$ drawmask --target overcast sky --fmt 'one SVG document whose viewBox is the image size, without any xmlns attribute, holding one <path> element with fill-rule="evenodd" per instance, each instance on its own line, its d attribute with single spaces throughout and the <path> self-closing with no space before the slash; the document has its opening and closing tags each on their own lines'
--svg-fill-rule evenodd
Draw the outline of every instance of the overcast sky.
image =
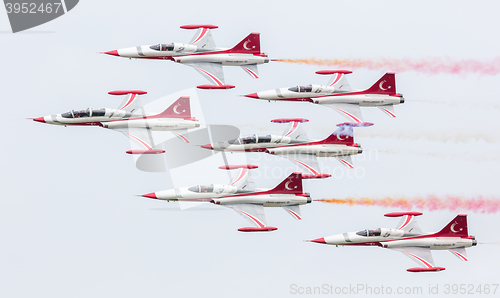
<svg viewBox="0 0 500 298">
<path fill-rule="evenodd" d="M 469 233 L 476 236 L 480 244 L 467 250 L 470 262 L 462 262 L 447 251 L 433 251 L 435 265 L 448 268 L 441 273 L 417 274 L 405 272 L 416 264 L 400 253 L 379 248 L 326 246 L 301 241 L 365 228 L 396 227 L 398 219 L 385 218 L 382 214 L 398 210 L 375 207 L 329 205 L 317 202 L 301 207 L 303 221 L 296 221 L 280 208 L 266 208 L 267 223 L 279 229 L 270 233 L 241 233 L 236 230 L 248 224 L 231 209 L 207 205 L 179 212 L 179 205 L 133 196 L 173 187 L 169 174 L 137 171 L 131 156 L 124 153 L 131 145 L 121 134 L 96 127 L 57 127 L 24 119 L 86 108 L 117 107 L 122 98 L 107 95 L 108 90 L 139 89 L 149 92 L 142 98 L 145 103 L 207 82 L 194 69 L 168 61 L 131 60 L 98 54 L 103 51 L 146 44 L 190 41 L 195 31 L 179 29 L 179 25 L 207 23 L 220 26 L 212 34 L 218 47 L 232 47 L 251 32 L 261 32 L 261 49 L 272 58 L 374 59 L 427 59 L 431 57 L 493 61 L 500 51 L 498 35 L 500 5 L 495 1 L 285 1 L 192 1 L 188 3 L 157 1 L 81 1 L 73 10 L 58 19 L 25 32 L 12 34 L 6 13 L 0 13 L 0 60 L 4 110 L 2 120 L 0 224 L 0 297 L 147 297 L 186 296 L 281 297 L 292 296 L 290 287 L 346 286 L 360 284 L 376 287 L 418 286 L 427 293 L 429 285 L 464 284 L 482 285 L 499 283 L 500 263 L 497 214 L 474 213 L 467 210 L 444 211 L 414 210 L 425 212 L 418 220 L 423 231 L 440 231 L 457 213 L 468 213 Z M 394 108 L 398 117 L 393 120 L 377 109 L 362 108 L 364 119 L 376 125 L 354 131 L 365 152 L 354 160 L 357 176 L 332 159 L 319 159 L 324 170 L 337 176 L 324 180 L 304 181 L 304 188 L 315 199 L 325 198 L 445 195 L 499 197 L 498 182 L 500 164 L 499 75 L 461 74 L 432 74 L 410 71 L 396 74 L 397 91 L 403 93 L 407 102 Z M 231 90 L 201 90 L 196 92 L 207 123 L 236 125 L 244 133 L 282 133 L 283 125 L 270 123 L 271 118 L 300 117 L 311 120 L 304 127 L 311 138 L 324 138 L 346 120 L 331 109 L 306 103 L 270 103 L 237 96 L 297 84 L 325 84 L 329 78 L 313 74 L 323 67 L 275 62 L 259 66 L 260 80 L 254 80 L 238 67 L 224 67 L 226 83 L 237 86 Z M 247 158 L 259 166 L 256 182 L 259 187 L 273 187 L 295 169 L 287 160 L 251 155 Z M 368 70 L 359 68 L 347 77 L 353 88 L 366 89 L 390 69 Z M 200 168 L 196 175 L 182 174 L 188 186 L 209 182 L 221 174 L 217 168 Z M 291 169 L 280 177 L 264 176 L 264 168 Z"/>
</svg>

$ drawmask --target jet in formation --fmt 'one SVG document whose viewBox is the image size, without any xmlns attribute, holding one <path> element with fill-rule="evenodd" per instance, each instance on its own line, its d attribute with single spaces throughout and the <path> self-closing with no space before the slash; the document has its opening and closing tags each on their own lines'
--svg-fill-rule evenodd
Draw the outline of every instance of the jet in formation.
<svg viewBox="0 0 500 298">
<path fill-rule="evenodd" d="M 256 227 L 246 227 L 238 229 L 238 231 L 245 232 L 250 232 L 273 231 L 278 229 L 267 225 L 264 211 L 264 207 L 281 207 L 296 219 L 301 221 L 300 206 L 312 202 L 309 194 L 303 192 L 302 185 L 302 174 L 295 172 L 290 175 L 273 189 L 259 189 L 255 187 L 255 184 L 250 174 L 250 170 L 258 167 L 251 165 L 226 165 L 219 168 L 229 170 L 238 169 L 237 173 L 233 177 L 229 185 L 216 184 L 204 185 L 198 185 L 190 187 L 170 189 L 146 194 L 141 196 L 149 198 L 170 201 L 197 202 L 207 202 L 231 208 L 250 222 Z"/>
<path fill-rule="evenodd" d="M 391 117 L 396 117 L 394 110 L 394 105 L 404 103 L 404 99 L 402 94 L 396 92 L 395 73 L 387 73 L 381 77 L 378 81 L 369 88 L 365 90 L 352 90 L 345 76 L 353 72 L 346 70 L 325 70 L 315 72 L 322 75 L 333 75 L 327 86 L 317 85 L 296 86 L 265 91 L 244 95 L 246 97 L 271 101 L 303 101 L 323 105 L 332 108 L 351 121 L 358 122 L 363 122 L 363 118 L 361 112 L 360 107 L 376 107 Z"/>
<path fill-rule="evenodd" d="M 217 48 L 211 34 L 210 30 L 218 28 L 218 26 L 210 25 L 187 25 L 179 27 L 183 29 L 199 29 L 189 44 L 181 43 L 175 43 L 148 45 L 126 48 L 105 52 L 105 54 L 128 58 L 149 59 L 169 60 L 191 66 L 213 84 L 196 86 L 201 89 L 230 89 L 236 86 L 225 84 L 224 75 L 222 66 L 240 66 L 244 70 L 253 78 L 259 78 L 257 65 L 270 62 L 268 56 L 260 51 L 260 33 L 251 33 L 235 46 L 232 48 Z"/>
<path fill-rule="evenodd" d="M 382 228 L 346 233 L 311 240 L 311 242 L 340 246 L 376 246 L 390 249 L 401 252 L 419 264 L 421 267 L 410 268 L 406 271 L 413 272 L 442 271 L 446 269 L 442 267 L 436 267 L 432 257 L 431 250 L 448 250 L 462 261 L 468 261 L 465 249 L 477 245 L 476 237 L 468 235 L 467 220 L 467 215 L 462 214 L 458 215 L 439 232 L 431 233 L 423 233 L 413 217 L 423 214 L 420 212 L 395 212 L 384 214 L 388 217 L 403 217 L 397 229 Z"/>
<path fill-rule="evenodd" d="M 36 118 L 32 119 L 38 122 L 57 125 L 70 126 L 98 126 L 114 130 L 122 133 L 141 147 L 143 149 L 126 151 L 126 153 L 133 154 L 156 154 L 163 153 L 166 151 L 159 149 L 155 149 L 155 145 L 152 137 L 151 131 L 170 131 L 186 142 L 189 142 L 183 134 L 187 133 L 187 129 L 195 128 L 200 126 L 199 120 L 191 116 L 190 101 L 189 97 L 183 96 L 178 99 L 163 112 L 155 114 L 146 114 L 138 97 L 148 92 L 137 90 L 121 90 L 108 92 L 112 95 L 126 95 L 126 97 L 117 109 L 104 108 L 98 109 L 72 110 L 68 112 Z"/>
<path fill-rule="evenodd" d="M 338 124 L 339 128 L 326 138 L 322 140 L 313 140 L 309 139 L 301 127 L 301 123 L 310 121 L 302 118 L 283 118 L 271 120 L 274 123 L 290 123 L 290 126 L 284 131 L 282 135 L 267 135 L 259 136 L 255 134 L 251 136 L 239 138 L 231 140 L 203 145 L 201 147 L 207 149 L 219 151 L 238 152 L 263 152 L 284 157 L 295 163 L 309 174 L 303 174 L 302 178 L 326 178 L 332 176 L 328 174 L 322 174 L 316 157 L 334 157 L 344 165 L 349 168 L 353 168 L 351 156 L 362 153 L 362 149 L 360 145 L 354 142 L 353 127 L 361 127 L 374 125 L 367 122 L 350 123 L 349 122 Z"/>
</svg>

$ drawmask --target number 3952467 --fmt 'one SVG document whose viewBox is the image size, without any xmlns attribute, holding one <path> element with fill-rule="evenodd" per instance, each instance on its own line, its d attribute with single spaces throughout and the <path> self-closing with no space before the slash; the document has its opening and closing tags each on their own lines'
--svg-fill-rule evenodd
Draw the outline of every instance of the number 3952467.
<svg viewBox="0 0 500 298">
<path fill-rule="evenodd" d="M 41 4 L 33 3 L 6 3 L 5 6 L 8 14 L 12 13 L 19 14 L 19 13 L 26 14 L 31 14 L 44 13 L 49 14 L 54 13 L 58 13 L 59 9 L 61 9 L 61 3 L 39 3 Z"/>
</svg>

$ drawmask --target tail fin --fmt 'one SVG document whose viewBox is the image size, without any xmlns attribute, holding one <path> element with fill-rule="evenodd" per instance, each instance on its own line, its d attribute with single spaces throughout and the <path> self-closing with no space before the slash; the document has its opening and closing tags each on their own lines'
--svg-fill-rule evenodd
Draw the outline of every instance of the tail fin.
<svg viewBox="0 0 500 298">
<path fill-rule="evenodd" d="M 368 93 L 383 94 L 395 94 L 396 92 L 395 75 L 395 73 L 389 72 L 383 76 L 373 85 L 368 89 L 364 91 Z"/>
<path fill-rule="evenodd" d="M 353 144 L 354 142 L 353 127 L 361 127 L 372 126 L 374 123 L 364 122 L 355 123 L 347 122 L 344 123 L 338 124 L 336 125 L 340 127 L 330 135 L 330 136 L 323 140 L 323 143 L 330 144 Z"/>
<path fill-rule="evenodd" d="M 243 40 L 230 50 L 232 52 L 244 53 L 253 54 L 259 54 L 260 52 L 260 33 L 251 33 L 247 36 Z"/>
<path fill-rule="evenodd" d="M 465 214 L 459 214 L 449 223 L 440 231 L 435 234 L 436 236 L 447 237 L 445 236 L 460 237 L 467 237 L 468 235 L 467 222 L 467 215 Z"/>
<path fill-rule="evenodd" d="M 299 194 L 303 193 L 302 182 L 302 174 L 299 172 L 294 172 L 280 183 L 280 184 L 270 191 L 270 192 L 274 193 L 287 194 Z"/>
<path fill-rule="evenodd" d="M 190 101 L 190 97 L 188 96 L 182 96 L 170 106 L 167 109 L 161 113 L 152 117 L 156 118 L 191 118 Z"/>
</svg>

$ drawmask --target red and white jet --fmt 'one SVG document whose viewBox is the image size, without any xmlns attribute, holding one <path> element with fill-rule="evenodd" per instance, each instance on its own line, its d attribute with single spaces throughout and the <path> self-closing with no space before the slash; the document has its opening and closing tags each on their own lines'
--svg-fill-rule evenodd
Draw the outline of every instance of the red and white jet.
<svg viewBox="0 0 500 298">
<path fill-rule="evenodd" d="M 324 70 L 315 72 L 322 75 L 333 75 L 327 86 L 318 85 L 296 86 L 288 88 L 282 88 L 244 95 L 247 97 L 272 101 L 304 101 L 322 105 L 332 108 L 351 121 L 359 122 L 363 122 L 360 107 L 364 106 L 369 107 L 376 107 L 391 117 L 396 117 L 393 106 L 404 102 L 403 95 L 396 92 L 395 73 L 387 73 L 383 76 L 372 86 L 365 90 L 352 90 L 345 76 L 353 72 L 346 70 Z"/>
<path fill-rule="evenodd" d="M 310 121 L 302 118 L 284 118 L 271 120 L 274 123 L 290 123 L 290 127 L 286 129 L 282 135 L 269 135 L 259 136 L 255 134 L 251 136 L 211 144 L 201 145 L 202 148 L 219 151 L 240 152 L 263 152 L 284 157 L 295 163 L 310 174 L 303 175 L 303 178 L 326 178 L 332 176 L 328 174 L 322 174 L 316 157 L 334 157 L 344 165 L 349 168 L 353 168 L 351 156 L 362 153 L 362 149 L 360 145 L 354 142 L 353 127 L 370 126 L 374 124 L 365 122 L 361 123 L 347 123 L 338 124 L 339 128 L 326 138 L 322 140 L 310 140 L 299 124 Z"/>
<path fill-rule="evenodd" d="M 345 233 L 311 240 L 311 242 L 340 246 L 377 246 L 391 249 L 402 252 L 423 267 L 410 268 L 406 271 L 413 272 L 441 271 L 446 268 L 434 266 L 431 250 L 448 250 L 463 261 L 468 261 L 465 249 L 477 245 L 476 237 L 468 235 L 467 222 L 467 215 L 462 214 L 458 215 L 440 231 L 435 233 L 423 233 L 417 224 L 414 217 L 423 214 L 419 212 L 394 212 L 385 214 L 388 217 L 399 217 L 404 216 L 397 229 L 380 228 L 371 230 L 362 230 L 358 232 Z"/>
<path fill-rule="evenodd" d="M 232 48 L 217 48 L 210 32 L 210 29 L 215 29 L 219 26 L 209 25 L 186 25 L 179 27 L 183 29 L 199 29 L 189 44 L 180 43 L 160 44 L 140 46 L 121 49 L 105 52 L 106 54 L 128 58 L 149 59 L 169 60 L 191 66 L 210 81 L 212 85 L 201 85 L 196 87 L 203 89 L 229 89 L 236 86 L 224 84 L 223 65 L 232 66 L 240 66 L 244 70 L 253 78 L 259 78 L 257 65 L 270 62 L 268 56 L 260 51 L 260 33 L 251 33 L 235 46 Z"/>
<path fill-rule="evenodd" d="M 237 230 L 244 232 L 272 231 L 278 229 L 275 227 L 267 226 L 263 207 L 281 207 L 296 219 L 301 221 L 300 209 L 300 205 L 311 203 L 311 199 L 309 194 L 303 192 L 302 185 L 302 177 L 301 173 L 293 173 L 285 179 L 273 189 L 257 189 L 251 176 L 248 170 L 257 168 L 257 166 L 251 165 L 227 165 L 219 168 L 228 170 L 239 169 L 229 185 L 214 184 L 172 189 L 141 195 L 144 197 L 155 199 L 170 201 L 199 202 L 207 202 L 231 208 L 257 227 L 245 227 Z"/>
<path fill-rule="evenodd" d="M 136 143 L 143 149 L 139 150 L 130 150 L 125 153 L 132 154 L 155 154 L 164 153 L 164 150 L 156 149 L 152 138 L 151 131 L 170 131 L 187 142 L 189 141 L 182 135 L 189 129 L 199 127 L 200 123 L 193 117 L 191 117 L 190 98 L 185 96 L 181 97 L 165 110 L 158 114 L 146 115 L 138 96 L 148 92 L 137 90 L 126 90 L 124 91 L 112 91 L 108 94 L 115 95 L 128 95 L 117 109 L 102 108 L 100 109 L 72 110 L 65 113 L 35 118 L 33 120 L 38 122 L 66 126 L 98 126 L 118 131 L 122 133 Z"/>
</svg>

